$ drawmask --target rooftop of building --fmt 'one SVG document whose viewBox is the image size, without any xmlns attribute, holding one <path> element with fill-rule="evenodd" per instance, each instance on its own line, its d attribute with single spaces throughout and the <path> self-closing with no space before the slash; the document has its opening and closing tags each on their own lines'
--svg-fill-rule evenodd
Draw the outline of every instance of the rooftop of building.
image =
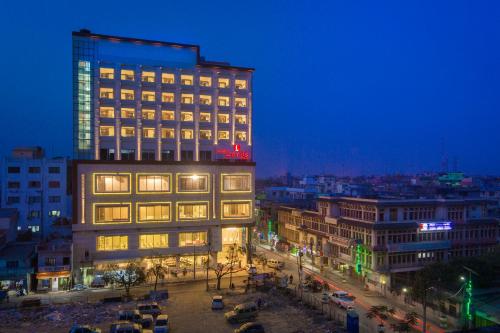
<svg viewBox="0 0 500 333">
<path fill-rule="evenodd" d="M 391 205 L 396 206 L 400 205 L 427 204 L 462 204 L 485 203 L 494 203 L 494 200 L 483 198 L 418 198 L 414 199 L 400 198 L 390 197 L 392 198 L 378 197 L 363 198 L 359 197 L 347 197 L 343 196 L 339 197 L 329 196 L 321 196 L 318 200 L 329 201 L 336 201 L 334 202 L 346 201 L 369 204 L 382 205 Z"/>
<path fill-rule="evenodd" d="M 257 164 L 253 161 L 241 160 L 227 160 L 205 161 L 163 161 L 143 160 L 139 161 L 135 160 L 115 160 L 111 161 L 107 160 L 73 160 L 73 164 L 74 166 L 86 164 L 111 165 L 205 165 L 209 166 L 211 165 L 234 166 L 254 166 Z"/>
</svg>

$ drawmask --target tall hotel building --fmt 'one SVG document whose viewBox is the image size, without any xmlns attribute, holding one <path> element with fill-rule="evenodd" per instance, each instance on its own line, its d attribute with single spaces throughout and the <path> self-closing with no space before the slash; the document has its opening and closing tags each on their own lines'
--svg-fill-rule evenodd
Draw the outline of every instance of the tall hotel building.
<svg viewBox="0 0 500 333">
<path fill-rule="evenodd" d="M 224 257 L 229 248 L 238 247 L 244 264 L 249 225 L 253 224 L 255 165 L 252 154 L 252 68 L 236 67 L 224 62 L 210 62 L 200 57 L 200 46 L 94 34 L 87 30 L 73 32 L 73 91 L 74 137 L 73 199 L 73 267 L 75 282 L 90 283 L 108 263 L 124 263 L 132 259 L 141 259 L 147 266 L 149 257 L 157 255 L 168 256 L 168 265 L 177 269 L 201 268 L 210 252 L 211 262 Z"/>
</svg>

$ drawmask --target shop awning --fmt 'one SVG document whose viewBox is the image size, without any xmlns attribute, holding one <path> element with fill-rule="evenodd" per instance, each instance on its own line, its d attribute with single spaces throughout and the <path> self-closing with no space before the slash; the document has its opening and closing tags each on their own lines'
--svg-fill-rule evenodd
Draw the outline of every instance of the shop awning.
<svg viewBox="0 0 500 333">
<path fill-rule="evenodd" d="M 71 276 L 71 272 L 69 271 L 59 271 L 57 272 L 45 272 L 37 273 L 36 278 L 39 279 L 58 278 L 65 277 L 69 277 Z"/>
</svg>

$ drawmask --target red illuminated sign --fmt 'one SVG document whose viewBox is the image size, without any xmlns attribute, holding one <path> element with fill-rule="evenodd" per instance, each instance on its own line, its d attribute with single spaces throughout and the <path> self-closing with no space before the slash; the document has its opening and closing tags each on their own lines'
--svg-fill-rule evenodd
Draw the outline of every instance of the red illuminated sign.
<svg viewBox="0 0 500 333">
<path fill-rule="evenodd" d="M 233 145 L 233 150 L 222 148 L 216 150 L 216 154 L 221 155 L 223 159 L 232 159 L 249 160 L 250 158 L 250 153 L 247 151 L 243 151 L 242 152 L 241 147 L 238 143 Z"/>
</svg>

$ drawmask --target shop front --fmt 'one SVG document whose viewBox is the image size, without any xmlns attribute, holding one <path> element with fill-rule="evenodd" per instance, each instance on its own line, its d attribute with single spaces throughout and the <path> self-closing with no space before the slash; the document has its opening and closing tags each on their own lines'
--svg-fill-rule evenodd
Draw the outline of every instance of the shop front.
<svg viewBox="0 0 500 333">
<path fill-rule="evenodd" d="M 50 291 L 57 291 L 68 290 L 70 285 L 70 281 L 71 273 L 68 269 L 64 271 L 48 272 L 40 272 L 35 275 L 38 281 L 37 290 L 39 291 L 43 290 Z"/>
</svg>

